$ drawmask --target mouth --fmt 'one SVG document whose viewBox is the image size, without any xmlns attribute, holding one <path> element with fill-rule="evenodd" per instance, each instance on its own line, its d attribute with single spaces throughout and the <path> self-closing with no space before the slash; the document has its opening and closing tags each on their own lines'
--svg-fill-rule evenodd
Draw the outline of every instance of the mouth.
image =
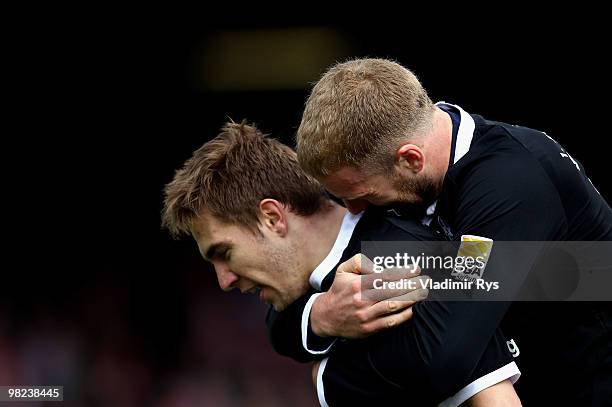
<svg viewBox="0 0 612 407">
<path fill-rule="evenodd" d="M 243 294 L 254 294 L 259 296 L 259 300 L 264 303 L 269 303 L 269 299 L 267 299 L 266 291 L 264 287 L 260 285 L 256 285 L 247 290 L 242 291 Z"/>
<path fill-rule="evenodd" d="M 268 303 L 268 302 L 265 297 L 265 292 L 263 288 L 262 287 L 259 291 L 259 298 L 261 302 Z"/>
<path fill-rule="evenodd" d="M 257 285 L 254 286 L 247 290 L 242 291 L 243 294 L 257 294 L 262 288 L 261 286 Z"/>
</svg>

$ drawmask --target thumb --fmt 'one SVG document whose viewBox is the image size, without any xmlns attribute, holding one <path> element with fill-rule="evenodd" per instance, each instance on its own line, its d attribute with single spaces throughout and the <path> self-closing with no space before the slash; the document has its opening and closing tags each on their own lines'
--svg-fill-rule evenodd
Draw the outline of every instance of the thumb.
<svg viewBox="0 0 612 407">
<path fill-rule="evenodd" d="M 373 262 L 366 256 L 362 254 L 356 254 L 348 260 L 339 265 L 337 269 L 337 273 L 346 273 L 359 274 L 364 275 L 373 273 Z"/>
</svg>

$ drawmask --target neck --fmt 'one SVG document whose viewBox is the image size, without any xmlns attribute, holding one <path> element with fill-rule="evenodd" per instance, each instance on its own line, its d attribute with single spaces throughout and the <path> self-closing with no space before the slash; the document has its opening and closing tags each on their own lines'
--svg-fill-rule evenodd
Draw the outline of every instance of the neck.
<svg viewBox="0 0 612 407">
<path fill-rule="evenodd" d="M 452 121 L 449 115 L 442 110 L 436 107 L 433 118 L 433 126 L 432 133 L 428 139 L 426 155 L 431 159 L 430 163 L 433 179 L 437 180 L 441 183 L 448 170 L 452 143 Z"/>
<path fill-rule="evenodd" d="M 343 207 L 330 200 L 327 208 L 309 217 L 308 221 L 303 226 L 302 234 L 303 238 L 302 245 L 304 255 L 303 270 L 305 280 L 308 281 L 311 273 L 322 262 L 332 249 L 340 230 L 344 216 L 348 211 Z"/>
</svg>

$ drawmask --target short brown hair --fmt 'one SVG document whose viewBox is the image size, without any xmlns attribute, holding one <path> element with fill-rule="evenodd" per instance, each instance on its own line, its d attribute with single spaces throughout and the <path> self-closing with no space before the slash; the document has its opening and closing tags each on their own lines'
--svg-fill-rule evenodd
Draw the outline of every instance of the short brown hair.
<svg viewBox="0 0 612 407">
<path fill-rule="evenodd" d="M 393 162 L 391 158 L 398 141 L 421 134 L 431 125 L 433 103 L 417 78 L 412 72 L 393 61 L 382 59 L 356 59 L 332 66 L 315 85 L 307 101 L 300 126 L 297 133 L 297 150 L 300 163 L 305 170 L 316 177 L 326 176 L 332 171 L 346 165 L 361 169 L 373 165 L 379 169 L 390 167 Z"/>
<path fill-rule="evenodd" d="M 238 223 L 254 231 L 259 223 L 258 212 L 260 200 L 267 198 L 272 198 L 288 205 L 293 212 L 305 216 L 310 215 L 322 208 L 326 200 L 324 189 L 316 180 L 306 174 L 299 166 L 295 152 L 290 148 L 276 140 L 263 135 L 259 130 L 243 121 L 242 123 L 228 122 L 222 129 L 219 135 L 194 152 L 192 157 L 176 172 L 173 180 L 166 185 L 162 221 L 162 225 L 168 229 L 174 237 L 192 234 L 192 221 L 205 210 L 221 220 L 231 223 Z"/>
</svg>

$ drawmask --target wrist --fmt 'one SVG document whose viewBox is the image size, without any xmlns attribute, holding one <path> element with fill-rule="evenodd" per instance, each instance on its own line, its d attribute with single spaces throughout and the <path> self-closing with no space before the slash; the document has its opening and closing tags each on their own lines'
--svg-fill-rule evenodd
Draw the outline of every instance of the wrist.
<svg viewBox="0 0 612 407">
<path fill-rule="evenodd" d="M 325 324 L 325 307 L 326 293 L 318 296 L 313 303 L 312 306 L 309 318 L 310 318 L 310 325 L 312 332 L 316 335 L 320 337 L 327 337 L 332 336 L 327 328 Z"/>
</svg>

